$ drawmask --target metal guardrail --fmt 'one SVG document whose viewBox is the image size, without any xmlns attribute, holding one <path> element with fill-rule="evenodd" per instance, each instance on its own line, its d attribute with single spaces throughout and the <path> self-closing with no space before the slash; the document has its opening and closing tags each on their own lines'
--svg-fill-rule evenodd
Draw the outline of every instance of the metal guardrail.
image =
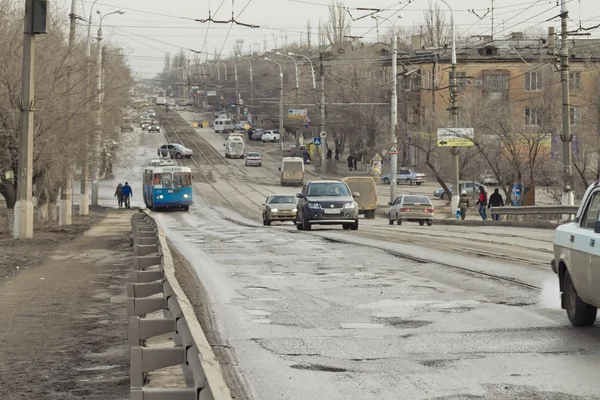
<svg viewBox="0 0 600 400">
<path fill-rule="evenodd" d="M 231 400 L 231 395 L 223 377 L 220 366 L 196 317 L 190 302 L 175 277 L 174 264 L 164 233 L 146 210 L 132 216 L 132 244 L 134 251 L 134 270 L 132 275 L 133 281 L 127 288 L 128 329 L 130 352 L 130 399 L 135 400 Z M 187 387 L 179 388 L 145 388 L 146 373 L 175 365 L 182 365 L 182 374 L 186 379 Z M 168 345 L 147 345 L 144 340 L 164 334 L 170 334 L 175 346 Z M 164 318 L 147 318 L 146 314 L 163 310 Z"/>
<path fill-rule="evenodd" d="M 533 216 L 533 220 L 550 220 L 552 216 L 557 217 L 553 219 L 562 219 L 563 214 L 572 216 L 576 214 L 579 206 L 551 205 L 547 205 L 543 206 L 533 206 L 511 207 L 490 207 L 491 214 L 506 215 L 507 219 L 511 216 L 518 220 L 524 216 Z"/>
</svg>

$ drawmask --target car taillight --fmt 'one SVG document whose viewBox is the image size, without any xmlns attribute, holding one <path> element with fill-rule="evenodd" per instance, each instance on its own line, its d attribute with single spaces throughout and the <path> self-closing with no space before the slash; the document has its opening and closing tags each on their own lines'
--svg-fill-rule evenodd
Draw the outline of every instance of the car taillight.
<svg viewBox="0 0 600 400">
<path fill-rule="evenodd" d="M 424 212 L 427 213 L 433 213 L 434 211 L 435 210 L 431 208 L 428 208 L 424 209 Z"/>
<path fill-rule="evenodd" d="M 410 212 L 410 209 L 408 208 L 400 208 L 400 210 L 398 211 L 403 212 Z"/>
</svg>

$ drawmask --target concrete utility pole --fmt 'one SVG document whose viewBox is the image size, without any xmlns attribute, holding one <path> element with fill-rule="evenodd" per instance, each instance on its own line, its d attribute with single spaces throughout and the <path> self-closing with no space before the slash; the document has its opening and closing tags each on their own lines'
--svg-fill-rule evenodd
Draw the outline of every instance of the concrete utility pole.
<svg viewBox="0 0 600 400">
<path fill-rule="evenodd" d="M 40 7 L 39 0 L 27 0 L 25 7 L 23 51 L 22 74 L 22 88 L 21 121 L 19 140 L 17 183 L 17 200 L 14 208 L 13 235 L 14 239 L 33 239 L 33 206 L 32 197 L 34 121 L 35 101 L 34 85 L 35 81 L 35 34 L 46 33 L 47 16 L 45 7 Z"/>
<path fill-rule="evenodd" d="M 237 117 L 238 117 L 238 122 L 239 124 L 240 112 L 240 101 L 239 90 L 238 81 L 237 66 L 234 61 L 231 61 L 234 66 L 235 89 Z"/>
<path fill-rule="evenodd" d="M 279 108 L 279 122 L 280 144 L 281 150 L 283 150 L 283 141 L 285 133 L 283 123 L 284 114 L 283 110 L 284 104 L 283 106 L 284 91 L 283 72 L 282 65 L 279 63 L 266 57 L 264 59 L 278 65 L 280 72 L 279 74 L 280 78 L 280 85 Z"/>
<path fill-rule="evenodd" d="M 395 201 L 397 193 L 397 180 L 398 158 L 397 152 L 398 148 L 396 132 L 397 122 L 397 102 L 398 98 L 397 93 L 397 37 L 394 30 L 391 40 L 392 60 L 392 80 L 391 103 L 391 110 L 390 131 L 392 147 L 396 149 L 396 153 L 390 154 L 390 165 L 391 173 L 390 201 L 391 203 Z"/>
<path fill-rule="evenodd" d="M 97 53 L 97 81 L 96 79 L 97 93 L 96 130 L 93 143 L 94 153 L 94 166 L 92 169 L 92 206 L 98 206 L 99 186 L 99 182 L 102 148 L 102 120 L 103 104 L 102 75 L 102 22 L 105 17 L 115 14 L 124 14 L 123 10 L 112 12 L 102 16 L 102 15 L 99 9 L 96 13 L 100 15 L 99 27 L 97 33 L 98 46 Z"/>
<path fill-rule="evenodd" d="M 562 95 L 562 129 L 561 140 L 563 143 L 563 152 L 562 156 L 563 166 L 563 184 L 562 205 L 574 205 L 573 180 L 572 143 L 572 139 L 570 123 L 570 103 L 569 80 L 568 36 L 568 11 L 566 5 L 566 0 L 561 0 L 561 73 Z"/>
<path fill-rule="evenodd" d="M 250 82 L 250 109 L 252 110 L 250 113 L 251 118 L 253 115 L 253 106 L 254 102 L 253 97 L 254 99 L 253 88 L 253 73 L 252 64 L 250 60 L 250 59 L 240 56 L 237 57 L 243 59 L 248 62 L 249 66 L 249 70 L 250 76 L 249 74 Z M 252 123 L 252 121 L 249 122 Z"/>
<path fill-rule="evenodd" d="M 320 54 L 320 85 L 321 97 L 320 106 L 321 128 L 321 132 L 326 132 L 325 123 L 326 116 L 325 101 L 325 82 L 324 59 L 324 54 L 322 51 Z M 326 159 L 327 143 L 326 137 L 321 139 L 321 172 L 324 173 L 326 172 Z"/>
<path fill-rule="evenodd" d="M 456 47 L 455 22 L 452 9 L 446 1 L 442 0 L 442 2 L 446 4 L 451 11 L 452 25 L 452 45 L 451 72 L 449 89 L 450 89 L 450 122 L 453 128 L 458 128 L 458 113 L 457 90 L 456 72 L 457 66 Z M 453 146 L 451 149 L 451 153 L 453 157 L 453 192 L 451 198 L 451 203 L 452 215 L 455 215 L 458 208 L 460 192 L 460 187 L 459 183 L 460 175 L 460 151 L 459 147 Z"/>
<path fill-rule="evenodd" d="M 61 190 L 61 196 L 59 208 L 59 226 L 70 225 L 72 224 L 72 198 L 71 198 L 73 174 L 73 166 L 69 164 L 65 168 Z M 72 86 L 72 54 L 75 40 L 76 28 L 76 0 L 72 0 L 71 7 L 71 11 L 69 16 L 70 20 L 70 24 L 68 45 L 69 59 L 67 73 L 67 96 L 68 110 L 71 110 L 72 100 L 71 96 Z M 70 133 L 72 126 L 70 119 L 67 122 L 67 129 Z"/>
</svg>

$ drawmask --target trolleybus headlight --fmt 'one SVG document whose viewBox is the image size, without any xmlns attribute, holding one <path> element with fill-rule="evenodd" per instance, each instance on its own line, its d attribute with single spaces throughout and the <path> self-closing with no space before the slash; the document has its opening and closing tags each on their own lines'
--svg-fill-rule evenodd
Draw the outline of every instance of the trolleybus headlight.
<svg viewBox="0 0 600 400">
<path fill-rule="evenodd" d="M 183 197 L 187 199 L 188 198 L 190 198 L 190 195 L 188 194 L 184 194 Z"/>
<path fill-rule="evenodd" d="M 164 197 L 162 194 L 160 195 L 159 196 L 158 194 L 157 199 L 163 199 Z"/>
</svg>

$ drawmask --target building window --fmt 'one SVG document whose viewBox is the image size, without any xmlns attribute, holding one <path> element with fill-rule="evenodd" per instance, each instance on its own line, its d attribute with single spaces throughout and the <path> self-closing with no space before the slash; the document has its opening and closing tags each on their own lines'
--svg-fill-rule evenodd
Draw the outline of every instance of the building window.
<svg viewBox="0 0 600 400">
<path fill-rule="evenodd" d="M 580 125 L 581 121 L 581 108 L 579 107 L 570 107 L 570 125 L 575 126 Z"/>
<path fill-rule="evenodd" d="M 433 89 L 432 74 L 430 71 L 424 71 L 423 76 L 423 89 L 424 89 L 428 90 Z"/>
<path fill-rule="evenodd" d="M 491 100 L 508 100 L 509 82 L 509 73 L 487 73 L 483 75 L 483 79 L 481 83 L 483 89 L 487 96 Z"/>
<path fill-rule="evenodd" d="M 540 109 L 529 107 L 524 108 L 525 126 L 540 126 L 541 124 L 541 118 L 539 110 Z"/>
<path fill-rule="evenodd" d="M 569 88 L 572 89 L 581 89 L 581 73 L 579 72 L 570 72 L 569 75 Z"/>
<path fill-rule="evenodd" d="M 456 72 L 456 78 L 457 92 L 465 92 L 466 90 L 466 72 Z M 452 84 L 451 73 L 452 72 L 449 72 L 448 79 L 449 79 L 449 83 Z"/>
<path fill-rule="evenodd" d="M 525 73 L 525 91 L 540 91 L 542 86 L 542 76 L 541 71 L 534 71 L 530 72 Z"/>
</svg>

